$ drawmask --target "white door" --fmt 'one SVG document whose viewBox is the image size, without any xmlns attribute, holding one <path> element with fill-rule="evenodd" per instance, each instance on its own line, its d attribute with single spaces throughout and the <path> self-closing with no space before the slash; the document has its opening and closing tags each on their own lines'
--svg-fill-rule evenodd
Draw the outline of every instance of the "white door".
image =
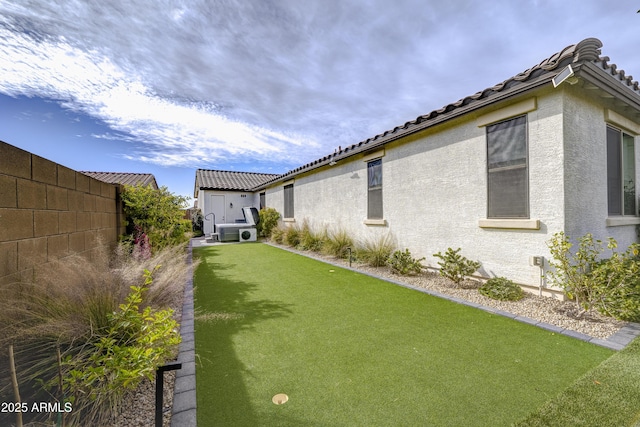
<svg viewBox="0 0 640 427">
<path fill-rule="evenodd" d="M 222 224 L 226 223 L 226 214 L 225 195 L 211 195 L 211 203 L 212 211 L 215 216 L 215 224 Z"/>
<path fill-rule="evenodd" d="M 225 195 L 211 195 L 205 216 L 204 221 L 204 233 L 207 235 L 213 233 L 214 217 L 215 214 L 215 224 L 220 224 L 225 223 Z"/>
</svg>

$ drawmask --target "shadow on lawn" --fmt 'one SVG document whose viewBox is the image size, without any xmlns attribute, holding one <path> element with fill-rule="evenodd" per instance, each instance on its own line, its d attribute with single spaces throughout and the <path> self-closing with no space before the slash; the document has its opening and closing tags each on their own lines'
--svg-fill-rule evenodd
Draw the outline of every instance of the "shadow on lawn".
<svg viewBox="0 0 640 427">
<path fill-rule="evenodd" d="M 240 332 L 253 329 L 257 323 L 273 319 L 286 317 L 291 313 L 290 306 L 274 300 L 252 298 L 259 286 L 250 282 L 235 280 L 232 275 L 223 272 L 234 270 L 236 264 L 217 262 L 215 248 L 207 248 L 206 252 L 196 253 L 201 262 L 196 271 L 194 283 L 196 284 L 195 307 L 196 352 L 198 359 L 197 374 L 198 425 L 260 425 L 261 421 L 251 404 L 251 398 L 248 394 L 244 378 L 253 376 L 250 366 L 246 366 L 237 356 L 236 346 L 243 345 L 233 338 Z M 263 397 L 270 400 L 271 396 Z"/>
</svg>

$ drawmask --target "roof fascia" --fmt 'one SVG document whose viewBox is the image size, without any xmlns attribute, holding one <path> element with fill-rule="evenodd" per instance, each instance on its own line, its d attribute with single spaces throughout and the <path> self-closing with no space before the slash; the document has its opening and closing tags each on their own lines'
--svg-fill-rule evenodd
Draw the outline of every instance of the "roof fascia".
<svg viewBox="0 0 640 427">
<path fill-rule="evenodd" d="M 577 66 L 572 65 L 576 76 L 591 84 L 596 86 L 605 92 L 635 109 L 638 114 L 640 114 L 640 96 L 630 88 L 626 86 L 617 78 L 595 64 L 590 62 L 582 63 Z"/>
</svg>

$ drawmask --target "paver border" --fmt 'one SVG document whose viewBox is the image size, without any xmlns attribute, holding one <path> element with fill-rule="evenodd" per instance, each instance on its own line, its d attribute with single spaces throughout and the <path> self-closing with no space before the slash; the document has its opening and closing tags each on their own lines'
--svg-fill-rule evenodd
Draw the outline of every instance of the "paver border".
<svg viewBox="0 0 640 427">
<path fill-rule="evenodd" d="M 180 332 L 182 339 L 179 349 L 177 361 L 182 363 L 182 368 L 176 371 L 171 422 L 172 427 L 197 427 L 196 408 L 195 343 L 194 318 L 192 247 L 193 240 L 189 240 L 187 261 L 189 266 L 189 272 L 187 281 L 185 285 L 181 318 Z"/>
</svg>

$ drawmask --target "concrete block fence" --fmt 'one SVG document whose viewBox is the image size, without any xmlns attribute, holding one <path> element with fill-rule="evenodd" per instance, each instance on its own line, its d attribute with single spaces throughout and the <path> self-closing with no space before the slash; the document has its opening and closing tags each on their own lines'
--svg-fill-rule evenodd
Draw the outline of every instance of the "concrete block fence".
<svg viewBox="0 0 640 427">
<path fill-rule="evenodd" d="M 9 283 L 31 277 L 35 268 L 46 267 L 46 263 L 76 253 L 83 254 L 90 258 L 100 244 L 112 247 L 117 241 L 118 235 L 124 233 L 124 219 L 120 197 L 121 186 L 102 182 L 69 168 L 0 141 L 0 283 Z"/>
</svg>

